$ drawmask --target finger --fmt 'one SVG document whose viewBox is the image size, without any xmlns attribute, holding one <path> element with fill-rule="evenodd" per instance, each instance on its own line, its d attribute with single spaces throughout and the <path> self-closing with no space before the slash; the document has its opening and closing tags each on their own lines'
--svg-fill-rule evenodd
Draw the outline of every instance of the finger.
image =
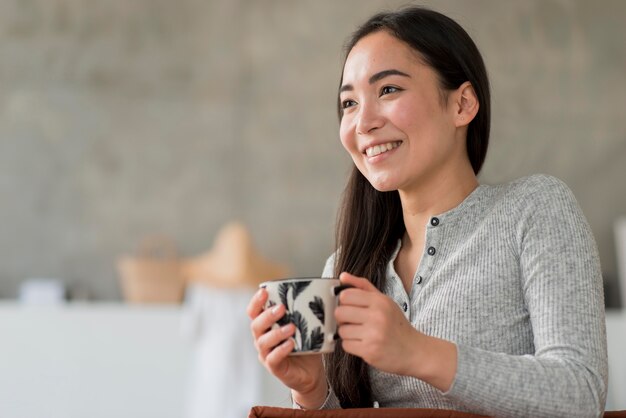
<svg viewBox="0 0 626 418">
<path fill-rule="evenodd" d="M 267 292 L 264 288 L 260 288 L 253 296 L 250 301 L 247 307 L 247 313 L 250 319 L 256 318 L 263 310 L 267 297 Z"/>
<path fill-rule="evenodd" d="M 338 329 L 338 334 L 342 340 L 352 340 L 363 341 L 363 326 L 357 325 L 347 324 L 349 325 L 341 325 Z"/>
<path fill-rule="evenodd" d="M 281 318 L 284 316 L 286 310 L 284 305 L 280 304 L 273 307 L 264 311 L 251 321 L 250 327 L 255 340 L 259 338 L 262 334 L 266 333 L 269 328 Z"/>
<path fill-rule="evenodd" d="M 292 351 L 294 347 L 294 340 L 291 338 L 289 338 L 271 351 L 267 356 L 265 362 L 270 371 L 274 372 L 278 371 L 283 362 Z"/>
<path fill-rule="evenodd" d="M 347 305 L 363 307 L 369 307 L 372 303 L 370 296 L 374 293 L 356 288 L 350 288 L 342 291 L 339 295 L 339 305 Z"/>
<path fill-rule="evenodd" d="M 338 324 L 364 324 L 367 318 L 368 309 L 366 308 L 351 306 L 347 305 L 339 305 L 335 310 L 335 317 Z"/>
<path fill-rule="evenodd" d="M 341 342 L 343 350 L 347 353 L 352 354 L 356 356 L 359 356 L 360 351 L 362 344 L 360 340 L 357 340 L 350 339 L 346 340 L 342 340 Z"/>
<path fill-rule="evenodd" d="M 348 284 L 360 289 L 368 291 L 379 291 L 368 279 L 356 276 L 346 272 L 342 272 L 339 277 L 342 284 Z"/>
<path fill-rule="evenodd" d="M 273 350 L 273 349 L 295 333 L 295 326 L 292 324 L 288 324 L 286 325 L 272 330 L 267 332 L 259 337 L 256 342 L 257 350 L 263 359 Z"/>
</svg>

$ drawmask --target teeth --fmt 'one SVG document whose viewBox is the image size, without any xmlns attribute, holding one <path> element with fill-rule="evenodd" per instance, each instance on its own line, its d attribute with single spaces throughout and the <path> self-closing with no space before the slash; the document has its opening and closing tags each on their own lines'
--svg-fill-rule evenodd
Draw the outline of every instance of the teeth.
<svg viewBox="0 0 626 418">
<path fill-rule="evenodd" d="M 372 157 L 388 151 L 398 147 L 401 143 L 401 141 L 397 141 L 395 142 L 391 142 L 384 144 L 374 146 L 366 149 L 366 155 L 370 157 Z"/>
</svg>

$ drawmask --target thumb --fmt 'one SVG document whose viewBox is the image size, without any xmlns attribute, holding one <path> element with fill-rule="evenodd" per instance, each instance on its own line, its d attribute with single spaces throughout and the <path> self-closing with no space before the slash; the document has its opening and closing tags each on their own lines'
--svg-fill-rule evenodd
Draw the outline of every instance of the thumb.
<svg viewBox="0 0 626 418">
<path fill-rule="evenodd" d="M 339 278 L 342 284 L 350 285 L 362 290 L 369 291 L 379 291 L 368 279 L 356 276 L 351 274 L 347 272 L 344 272 L 340 274 Z"/>
</svg>

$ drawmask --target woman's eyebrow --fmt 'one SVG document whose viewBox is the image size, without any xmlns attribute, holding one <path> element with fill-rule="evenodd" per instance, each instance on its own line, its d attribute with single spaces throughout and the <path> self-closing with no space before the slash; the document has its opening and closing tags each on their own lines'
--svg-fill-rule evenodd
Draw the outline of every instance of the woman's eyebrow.
<svg viewBox="0 0 626 418">
<path fill-rule="evenodd" d="M 384 70 L 377 73 L 376 73 L 369 78 L 369 84 L 373 84 L 378 81 L 384 78 L 389 76 L 396 75 L 402 76 L 410 78 L 411 77 L 407 74 L 398 70 L 394 69 L 390 69 L 388 70 Z"/>
<path fill-rule="evenodd" d="M 389 76 L 395 75 L 402 76 L 410 78 L 410 75 L 398 70 L 394 69 L 387 69 L 389 70 L 384 70 L 376 73 L 371 76 L 368 80 L 369 84 L 373 84 L 382 79 Z M 342 85 L 339 91 L 340 93 L 346 91 L 352 91 L 354 87 L 350 84 Z"/>
</svg>

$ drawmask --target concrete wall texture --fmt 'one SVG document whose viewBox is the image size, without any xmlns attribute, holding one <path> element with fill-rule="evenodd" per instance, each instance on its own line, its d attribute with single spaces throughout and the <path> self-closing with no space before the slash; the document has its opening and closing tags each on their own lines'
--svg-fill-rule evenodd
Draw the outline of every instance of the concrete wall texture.
<svg viewBox="0 0 626 418">
<path fill-rule="evenodd" d="M 156 233 L 171 236 L 183 256 L 194 256 L 210 248 L 218 228 L 234 218 L 247 223 L 262 254 L 290 265 L 295 275 L 317 275 L 332 248 L 335 214 L 350 164 L 338 140 L 335 99 L 344 41 L 355 26 L 376 10 L 401 6 L 407 1 L 341 0 L 294 1 L 290 0 L 108 0 L 104 2 L 72 0 L 0 0 L 0 297 L 15 297 L 20 281 L 33 277 L 57 277 L 72 286 L 81 286 L 98 299 L 119 299 L 115 259 L 134 250 L 143 237 Z M 626 1 L 551 0 L 477 1 L 427 1 L 422 3 L 450 15 L 469 31 L 484 55 L 493 87 L 492 144 L 480 181 L 493 184 L 536 172 L 557 175 L 573 189 L 596 235 L 607 281 L 618 276 L 612 229 L 615 218 L 626 213 L 626 28 Z"/>
</svg>

